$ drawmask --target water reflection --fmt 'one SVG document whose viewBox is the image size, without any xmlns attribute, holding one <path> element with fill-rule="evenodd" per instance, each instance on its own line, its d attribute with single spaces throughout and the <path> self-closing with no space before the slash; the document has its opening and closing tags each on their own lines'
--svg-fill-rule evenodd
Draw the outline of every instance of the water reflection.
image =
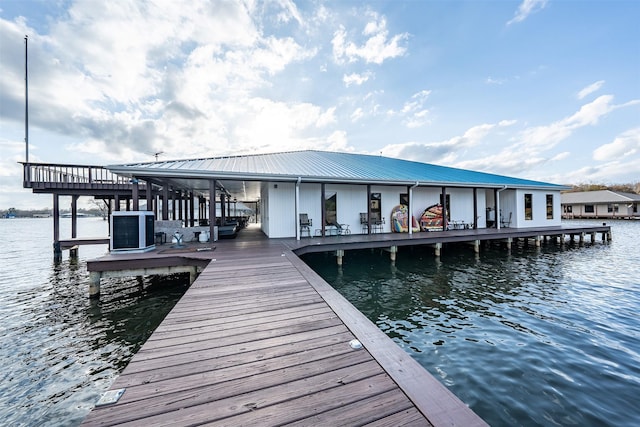
<svg viewBox="0 0 640 427">
<path fill-rule="evenodd" d="M 468 246 L 446 246 L 441 258 L 436 258 L 431 248 L 401 248 L 393 265 L 386 252 L 366 250 L 346 252 L 341 270 L 318 254 L 305 256 L 305 261 L 395 341 L 492 425 L 635 425 L 640 418 L 640 411 L 627 396 L 640 395 L 640 325 L 635 313 L 640 307 L 640 274 L 637 253 L 629 248 L 638 247 L 638 242 L 630 241 L 623 248 L 601 243 L 544 244 L 540 247 L 519 242 L 509 251 L 498 245 L 483 247 L 478 255 Z M 634 273 L 622 277 L 619 271 Z"/>
<path fill-rule="evenodd" d="M 98 399 L 184 292 L 188 284 L 188 277 L 173 277 L 158 283 L 158 279 L 146 280 L 142 288 L 135 279 L 119 279 L 103 280 L 103 294 L 99 302 L 88 298 L 87 283 L 88 277 L 84 263 L 70 260 L 52 265 L 49 278 L 41 284 L 18 292 L 17 297 L 23 302 L 16 306 L 21 308 L 20 319 L 5 324 L 3 341 L 11 341 L 11 346 L 4 345 L 1 356 L 8 374 L 3 386 L 2 406 L 15 409 L 9 413 L 2 413 L 6 425 L 73 425 L 80 422 Z"/>
</svg>

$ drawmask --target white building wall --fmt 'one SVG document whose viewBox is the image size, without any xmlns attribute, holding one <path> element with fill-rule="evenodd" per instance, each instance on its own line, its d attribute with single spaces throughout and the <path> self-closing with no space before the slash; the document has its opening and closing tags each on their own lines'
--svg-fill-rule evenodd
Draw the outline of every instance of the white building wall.
<svg viewBox="0 0 640 427">
<path fill-rule="evenodd" d="M 348 224 L 350 232 L 356 234 L 361 232 L 360 217 L 360 212 L 367 212 L 367 185 L 347 185 L 327 184 L 325 187 L 325 192 L 327 196 L 335 192 L 337 196 L 336 198 L 337 214 L 337 222 L 341 224 Z"/>
<path fill-rule="evenodd" d="M 524 214 L 524 201 L 522 195 L 519 200 L 517 190 L 503 190 L 498 193 L 499 203 L 499 208 L 500 212 L 496 215 L 496 219 L 507 222 L 508 224 L 510 216 L 511 216 L 509 227 L 516 227 L 518 214 L 520 208 L 518 203 L 522 204 L 521 210 L 522 214 L 519 216 L 522 218 Z"/>
<path fill-rule="evenodd" d="M 270 183 L 262 184 L 261 199 L 261 220 L 263 233 L 272 238 L 295 237 L 299 221 L 297 213 L 306 213 L 313 222 L 311 236 L 322 227 L 322 213 L 321 184 L 301 183 L 299 194 L 299 211 L 295 213 L 295 183 Z M 561 201 L 559 191 L 525 190 L 506 190 L 499 193 L 501 210 L 506 220 L 512 211 L 511 227 L 519 228 L 549 226 L 558 226 L 561 222 Z M 325 195 L 329 197 L 335 192 L 336 196 L 338 223 L 348 224 L 352 234 L 363 233 L 360 221 L 360 212 L 367 212 L 367 185 L 357 185 L 325 184 Z M 473 204 L 473 188 L 446 188 L 450 199 L 450 217 L 452 221 L 463 221 L 470 226 L 475 222 Z M 400 203 L 400 194 L 407 193 L 407 187 L 371 185 L 371 193 L 381 193 L 381 213 L 385 221 L 383 232 L 391 232 L 390 214 L 392 209 Z M 441 187 L 415 187 L 412 192 L 413 215 L 418 221 L 424 209 L 440 201 Z M 493 197 L 493 189 L 477 189 L 477 202 L 478 228 L 486 228 L 486 216 L 487 200 Z M 525 220 L 524 196 L 527 192 L 533 195 L 533 220 Z M 546 194 L 554 194 L 554 219 L 547 219 L 546 213 Z"/>
<path fill-rule="evenodd" d="M 321 184 L 301 183 L 299 191 L 299 213 L 306 213 L 308 217 L 312 221 L 312 225 L 310 229 L 310 235 L 313 237 L 315 229 L 320 229 L 321 227 L 322 212 L 321 197 Z"/>
<path fill-rule="evenodd" d="M 400 194 L 407 193 L 407 187 L 389 186 L 381 186 L 371 185 L 371 193 L 381 193 L 381 217 L 384 218 L 384 222 L 382 230 L 384 232 L 391 232 L 391 212 L 393 208 L 399 204 L 400 198 Z M 364 187 L 365 195 L 366 200 L 366 186 Z M 366 212 L 366 203 L 363 212 Z"/>
<path fill-rule="evenodd" d="M 561 226 L 561 197 L 559 191 L 543 190 L 525 190 L 521 189 L 516 191 L 516 197 L 517 209 L 514 213 L 514 221 L 512 221 L 511 227 L 523 228 L 557 226 Z M 532 194 L 532 220 L 526 220 L 525 218 L 525 194 Z M 553 195 L 553 219 L 547 219 L 546 204 L 546 197 L 548 194 Z"/>
<path fill-rule="evenodd" d="M 263 185 L 263 207 L 266 212 L 263 216 L 264 221 L 262 227 L 263 232 L 271 238 L 295 237 L 298 223 L 295 212 L 295 183 L 287 182 L 288 183 L 278 182 L 276 183 L 270 182 Z"/>
<path fill-rule="evenodd" d="M 473 199 L 473 189 L 459 188 L 447 188 L 445 193 L 449 195 L 450 203 L 450 217 L 452 221 L 461 221 L 472 226 L 475 220 L 474 216 Z M 440 203 L 440 198 L 442 191 L 440 187 L 418 187 L 413 189 L 413 200 L 412 204 L 413 210 L 413 215 L 418 222 L 425 209 L 432 205 Z M 478 228 L 486 228 L 486 197 L 484 189 L 477 189 L 477 204 Z"/>
</svg>

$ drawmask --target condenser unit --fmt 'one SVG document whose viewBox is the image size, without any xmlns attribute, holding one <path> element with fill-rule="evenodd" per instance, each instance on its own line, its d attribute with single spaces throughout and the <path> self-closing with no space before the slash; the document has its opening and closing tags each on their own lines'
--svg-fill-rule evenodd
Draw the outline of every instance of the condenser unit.
<svg viewBox="0 0 640 427">
<path fill-rule="evenodd" d="M 110 251 L 142 252 L 151 250 L 155 248 L 154 215 L 152 211 L 116 211 L 111 214 L 110 221 L 111 230 L 110 245 Z"/>
</svg>

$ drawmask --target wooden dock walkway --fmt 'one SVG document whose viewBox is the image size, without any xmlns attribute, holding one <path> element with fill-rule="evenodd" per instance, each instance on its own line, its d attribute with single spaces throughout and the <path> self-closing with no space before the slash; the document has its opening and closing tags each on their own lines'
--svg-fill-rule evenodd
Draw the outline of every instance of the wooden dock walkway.
<svg viewBox="0 0 640 427">
<path fill-rule="evenodd" d="M 281 425 L 344 426 L 348 425 L 411 426 L 445 425 L 474 426 L 487 425 L 482 420 L 308 267 L 280 241 L 242 236 L 239 240 L 217 242 L 215 251 L 197 253 L 199 257 L 208 257 L 212 260 L 110 388 L 126 390 L 117 403 L 94 408 L 82 425 L 252 425 Z M 358 351 L 349 345 L 356 338 L 365 346 Z"/>
</svg>

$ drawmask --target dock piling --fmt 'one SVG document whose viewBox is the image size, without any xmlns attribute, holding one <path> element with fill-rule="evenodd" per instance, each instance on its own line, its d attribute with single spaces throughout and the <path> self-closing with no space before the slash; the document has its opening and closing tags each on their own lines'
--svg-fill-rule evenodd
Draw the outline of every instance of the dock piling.
<svg viewBox="0 0 640 427">
<path fill-rule="evenodd" d="M 100 286 L 101 272 L 93 271 L 89 273 L 89 298 L 99 298 L 100 294 Z"/>
<path fill-rule="evenodd" d="M 391 246 L 389 249 L 390 254 L 390 258 L 392 262 L 395 262 L 396 260 L 396 256 L 398 248 L 397 246 Z"/>
<path fill-rule="evenodd" d="M 442 244 L 443 243 L 439 242 L 432 245 L 434 247 L 435 251 L 435 255 L 436 257 L 440 257 L 441 255 Z"/>
</svg>

